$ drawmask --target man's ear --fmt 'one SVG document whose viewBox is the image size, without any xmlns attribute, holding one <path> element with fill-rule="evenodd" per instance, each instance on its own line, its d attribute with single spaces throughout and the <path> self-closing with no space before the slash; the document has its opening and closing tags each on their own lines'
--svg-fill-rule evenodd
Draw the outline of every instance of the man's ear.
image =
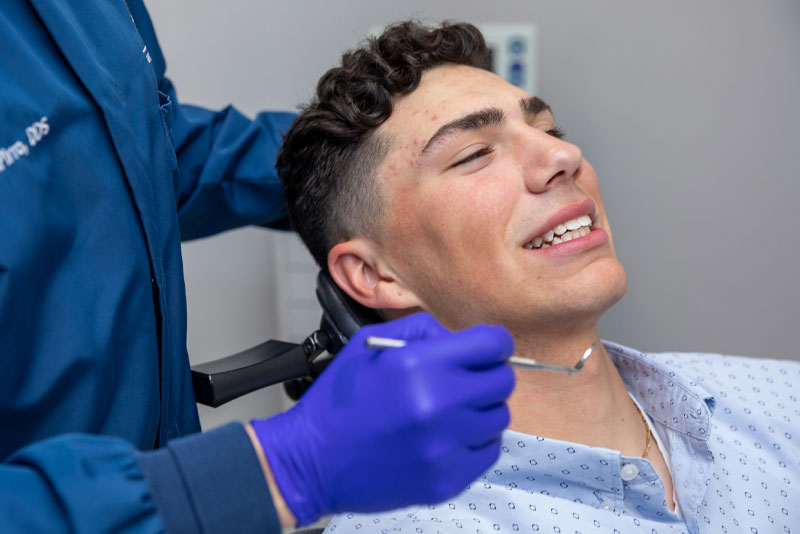
<svg viewBox="0 0 800 534">
<path fill-rule="evenodd" d="M 352 298 L 364 306 L 375 309 L 404 309 L 420 307 L 421 303 L 417 296 L 396 277 L 390 267 L 379 259 L 376 246 L 372 241 L 362 238 L 355 238 L 335 245 L 328 254 L 328 269 L 335 283 Z"/>
</svg>

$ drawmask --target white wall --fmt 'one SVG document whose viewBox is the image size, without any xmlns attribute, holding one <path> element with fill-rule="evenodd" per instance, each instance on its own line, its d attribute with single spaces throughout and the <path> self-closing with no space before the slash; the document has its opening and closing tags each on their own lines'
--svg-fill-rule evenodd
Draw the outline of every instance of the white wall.
<svg viewBox="0 0 800 534">
<path fill-rule="evenodd" d="M 800 191 L 797 157 L 800 147 L 800 3 L 795 0 L 638 2 L 634 0 L 590 2 L 408 0 L 404 3 L 353 0 L 277 2 L 188 0 L 148 1 L 168 62 L 168 70 L 183 101 L 218 107 L 232 102 L 249 114 L 265 108 L 289 109 L 309 97 L 317 78 L 371 27 L 411 16 L 433 19 L 533 23 L 539 26 L 539 94 L 550 103 L 568 138 L 581 146 L 599 174 L 619 256 L 629 271 L 629 294 L 602 320 L 603 336 L 647 350 L 701 350 L 800 359 L 794 336 L 800 323 L 800 282 L 797 277 L 800 249 L 794 227 Z M 273 251 L 278 247 L 269 233 L 249 228 L 184 246 L 189 307 L 189 350 L 195 362 L 243 349 L 287 330 L 285 317 L 280 323 L 274 303 L 284 282 L 273 280 Z M 268 391 L 235 402 L 221 413 L 202 413 L 207 427 L 227 419 L 260 416 L 280 408 L 280 391 Z M 300 299 L 313 299 L 312 287 Z"/>
</svg>

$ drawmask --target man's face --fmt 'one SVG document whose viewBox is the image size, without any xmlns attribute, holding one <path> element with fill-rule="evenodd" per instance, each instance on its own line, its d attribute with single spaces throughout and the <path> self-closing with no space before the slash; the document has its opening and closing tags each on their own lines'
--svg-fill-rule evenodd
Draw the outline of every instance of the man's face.
<svg viewBox="0 0 800 534">
<path fill-rule="evenodd" d="M 460 328 L 481 322 L 502 323 L 512 330 L 569 330 L 593 322 L 625 292 L 625 272 L 615 255 L 594 169 L 582 158 L 580 148 L 557 138 L 553 116 L 544 103 L 489 72 L 465 66 L 445 65 L 426 72 L 415 92 L 397 99 L 391 116 L 377 131 L 391 146 L 377 173 L 387 209 L 377 245 L 380 257 L 392 270 L 396 280 L 416 296 L 421 306 L 451 328 Z M 566 222 L 584 227 L 571 232 L 571 240 L 540 247 L 540 236 L 552 237 L 551 230 Z"/>
</svg>

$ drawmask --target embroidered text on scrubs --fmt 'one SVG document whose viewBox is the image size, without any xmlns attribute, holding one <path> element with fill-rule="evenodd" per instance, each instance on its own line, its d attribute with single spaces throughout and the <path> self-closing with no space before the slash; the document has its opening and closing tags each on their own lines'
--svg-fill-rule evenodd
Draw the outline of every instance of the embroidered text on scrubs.
<svg viewBox="0 0 800 534">
<path fill-rule="evenodd" d="M 36 121 L 25 129 L 25 133 L 29 144 L 18 141 L 9 146 L 4 148 L 0 148 L 0 174 L 21 158 L 29 155 L 30 149 L 38 143 L 50 132 L 50 128 L 47 117 L 43 116 L 40 120 Z"/>
</svg>

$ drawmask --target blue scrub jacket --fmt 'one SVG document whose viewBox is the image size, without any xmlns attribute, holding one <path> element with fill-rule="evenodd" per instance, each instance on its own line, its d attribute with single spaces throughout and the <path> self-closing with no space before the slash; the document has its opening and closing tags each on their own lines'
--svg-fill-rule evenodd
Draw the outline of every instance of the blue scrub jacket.
<svg viewBox="0 0 800 534">
<path fill-rule="evenodd" d="M 200 431 L 186 348 L 186 308 L 180 242 L 247 224 L 285 226 L 281 189 L 274 167 L 277 149 L 294 116 L 288 113 L 262 113 L 253 121 L 230 107 L 218 112 L 179 104 L 170 81 L 164 77 L 165 64 L 142 0 L 4 0 L 0 16 L 0 436 L 0 532 L 154 532 L 279 531 L 264 479 L 242 426 L 233 424 L 213 432 L 176 439 Z"/>
</svg>

